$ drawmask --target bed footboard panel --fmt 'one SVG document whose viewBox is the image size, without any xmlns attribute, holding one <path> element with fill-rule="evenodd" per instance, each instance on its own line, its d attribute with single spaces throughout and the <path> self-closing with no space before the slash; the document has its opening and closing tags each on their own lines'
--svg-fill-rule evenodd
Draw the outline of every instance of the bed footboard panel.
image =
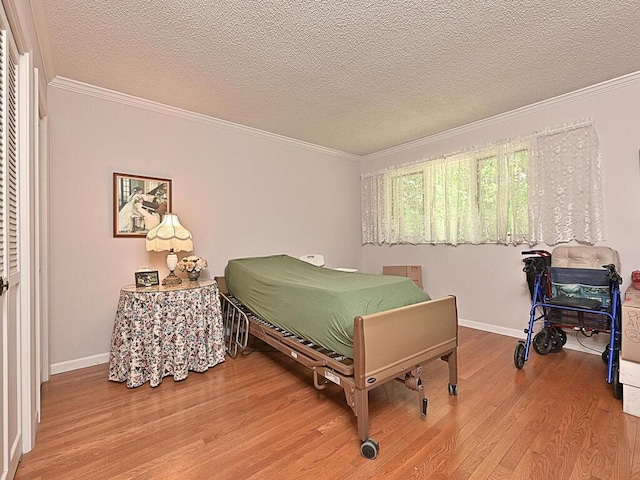
<svg viewBox="0 0 640 480">
<path fill-rule="evenodd" d="M 441 357 L 449 362 L 450 384 L 457 385 L 457 362 L 458 326 L 456 300 L 453 295 L 396 309 L 364 316 L 356 317 L 354 328 L 354 348 L 355 382 L 358 389 L 369 388 L 401 375 L 415 367 Z"/>
</svg>

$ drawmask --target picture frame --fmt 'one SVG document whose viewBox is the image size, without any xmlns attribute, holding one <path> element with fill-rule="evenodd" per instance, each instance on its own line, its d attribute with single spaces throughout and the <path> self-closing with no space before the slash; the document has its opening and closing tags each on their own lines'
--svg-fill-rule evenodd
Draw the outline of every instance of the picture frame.
<svg viewBox="0 0 640 480">
<path fill-rule="evenodd" d="M 160 282 L 159 281 L 159 277 L 157 269 L 156 271 L 138 271 L 134 273 L 135 277 L 135 284 L 136 288 L 158 286 Z"/>
<path fill-rule="evenodd" d="M 113 237 L 146 237 L 148 231 L 160 223 L 165 213 L 172 212 L 172 183 L 170 179 L 161 178 L 121 173 L 113 173 Z"/>
</svg>

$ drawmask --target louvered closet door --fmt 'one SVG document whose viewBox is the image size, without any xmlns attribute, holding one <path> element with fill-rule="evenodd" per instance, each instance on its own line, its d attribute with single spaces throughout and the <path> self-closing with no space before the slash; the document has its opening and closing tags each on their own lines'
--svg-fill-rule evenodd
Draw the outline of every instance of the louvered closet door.
<svg viewBox="0 0 640 480">
<path fill-rule="evenodd" d="M 0 34 L 0 121 L 0 296 L 0 322 L 2 326 L 1 356 L 2 362 L 1 374 L 2 430 L 2 466 L 0 478 L 13 478 L 21 453 L 20 386 L 19 365 L 20 351 L 18 297 L 20 286 L 18 203 L 18 194 L 17 109 L 17 55 L 11 51 L 9 32 L 2 30 Z"/>
</svg>

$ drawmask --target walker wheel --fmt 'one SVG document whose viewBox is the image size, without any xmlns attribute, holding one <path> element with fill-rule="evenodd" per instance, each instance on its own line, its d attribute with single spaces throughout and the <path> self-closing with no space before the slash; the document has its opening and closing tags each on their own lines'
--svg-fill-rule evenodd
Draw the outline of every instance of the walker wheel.
<svg viewBox="0 0 640 480">
<path fill-rule="evenodd" d="M 371 460 L 376 458 L 379 451 L 379 445 L 373 439 L 369 438 L 361 444 L 361 455 L 366 458 Z"/>
<path fill-rule="evenodd" d="M 561 346 L 564 346 L 567 342 L 567 335 L 565 331 L 561 328 L 558 328 L 557 331 L 561 341 Z"/>
<path fill-rule="evenodd" d="M 549 327 L 550 349 L 550 353 L 557 353 L 561 351 L 563 346 L 566 342 L 566 336 L 561 328 L 553 327 Z M 563 341 L 563 333 L 564 335 L 564 344 Z"/>
<path fill-rule="evenodd" d="M 457 396 L 458 394 L 458 388 L 457 384 L 450 384 L 449 382 L 448 387 L 449 396 L 450 395 Z"/>
<path fill-rule="evenodd" d="M 522 369 L 525 363 L 525 346 L 524 342 L 520 341 L 516 346 L 514 353 L 514 363 L 517 369 Z"/>
<path fill-rule="evenodd" d="M 612 383 L 613 391 L 614 398 L 619 399 L 623 399 L 623 385 L 619 379 L 619 367 L 616 363 L 614 366 L 614 370 Z"/>
<path fill-rule="evenodd" d="M 536 352 L 541 355 L 546 355 L 550 352 L 552 347 L 552 343 L 550 337 L 549 329 L 545 328 L 535 335 L 533 341 L 533 347 Z"/>
</svg>

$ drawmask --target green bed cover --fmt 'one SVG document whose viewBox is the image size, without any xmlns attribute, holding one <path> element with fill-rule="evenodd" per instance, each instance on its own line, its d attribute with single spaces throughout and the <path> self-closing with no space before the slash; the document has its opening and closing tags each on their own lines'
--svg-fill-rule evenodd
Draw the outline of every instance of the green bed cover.
<svg viewBox="0 0 640 480">
<path fill-rule="evenodd" d="M 344 272 L 316 266 L 286 255 L 277 255 L 230 260 L 225 270 L 225 278 L 229 292 L 258 316 L 277 326 L 335 352 L 353 358 L 353 339 L 354 317 L 391 309 L 430 300 L 429 296 L 417 287 L 410 278 L 359 273 Z"/>
</svg>

